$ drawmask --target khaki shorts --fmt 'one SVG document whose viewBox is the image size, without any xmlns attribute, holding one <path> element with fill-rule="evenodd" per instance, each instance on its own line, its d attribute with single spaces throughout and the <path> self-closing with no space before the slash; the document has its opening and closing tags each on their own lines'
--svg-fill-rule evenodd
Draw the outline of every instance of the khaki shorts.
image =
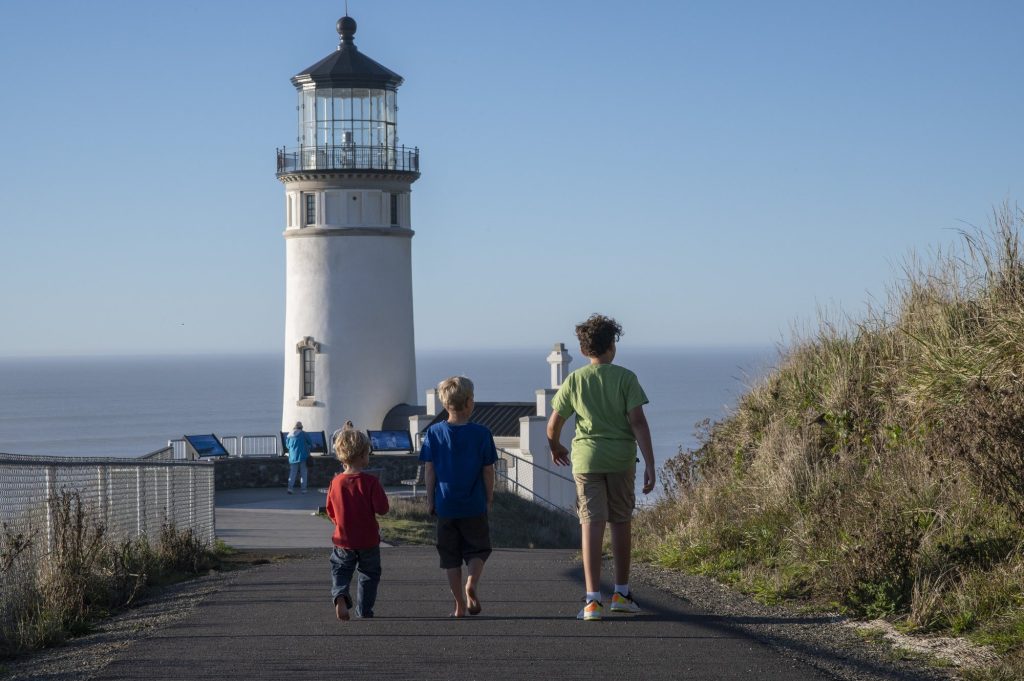
<svg viewBox="0 0 1024 681">
<path fill-rule="evenodd" d="M 581 523 L 604 522 L 630 522 L 635 505 L 635 467 L 625 471 L 610 473 L 587 473 L 573 474 L 576 485 L 578 515 Z"/>
</svg>

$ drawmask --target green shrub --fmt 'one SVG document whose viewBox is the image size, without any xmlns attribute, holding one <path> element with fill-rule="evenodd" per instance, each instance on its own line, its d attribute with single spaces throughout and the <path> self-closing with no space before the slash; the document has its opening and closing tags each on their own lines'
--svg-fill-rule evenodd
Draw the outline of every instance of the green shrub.
<svg viewBox="0 0 1024 681">
<path fill-rule="evenodd" d="M 817 331 L 780 352 L 777 368 L 741 397 L 729 418 L 698 426 L 699 447 L 681 452 L 663 467 L 663 498 L 635 518 L 635 545 L 638 558 L 719 578 L 770 602 L 801 597 L 867 617 L 887 617 L 910 629 L 962 633 L 993 642 L 1012 661 L 1024 647 L 1021 594 L 1024 563 L 1024 274 L 1020 234 L 1024 213 L 1004 207 L 996 212 L 993 230 L 964 235 L 961 248 L 937 254 L 928 265 L 912 259 L 884 305 L 869 309 L 863 318 L 821 323 Z"/>
</svg>

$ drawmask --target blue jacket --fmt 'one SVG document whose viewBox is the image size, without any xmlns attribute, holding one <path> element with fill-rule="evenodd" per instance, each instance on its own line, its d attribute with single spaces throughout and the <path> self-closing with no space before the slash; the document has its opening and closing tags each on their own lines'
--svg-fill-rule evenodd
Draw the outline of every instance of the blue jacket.
<svg viewBox="0 0 1024 681">
<path fill-rule="evenodd" d="M 309 456 L 312 443 L 308 435 L 303 430 L 293 430 L 286 439 L 286 443 L 289 454 L 289 464 L 300 463 L 306 461 Z"/>
</svg>

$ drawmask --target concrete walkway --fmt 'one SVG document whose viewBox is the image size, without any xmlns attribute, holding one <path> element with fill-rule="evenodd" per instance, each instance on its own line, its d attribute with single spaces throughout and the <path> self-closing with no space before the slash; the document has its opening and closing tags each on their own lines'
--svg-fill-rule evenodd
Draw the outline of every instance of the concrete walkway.
<svg viewBox="0 0 1024 681">
<path fill-rule="evenodd" d="M 309 489 L 306 495 L 297 490 L 289 496 L 284 488 L 217 490 L 215 501 L 217 537 L 232 547 L 240 549 L 280 549 L 329 548 L 332 526 L 326 516 L 316 516 L 317 509 L 325 504 L 326 489 Z M 386 488 L 390 499 L 409 495 L 408 488 Z"/>
<path fill-rule="evenodd" d="M 289 495 L 282 489 L 246 489 L 216 491 L 215 512 L 217 536 L 230 546 L 240 549 L 298 549 L 330 546 L 331 522 L 324 517 L 315 515 L 316 510 L 325 503 L 325 494 L 316 489 L 310 489 L 307 494 L 296 493 Z"/>
</svg>

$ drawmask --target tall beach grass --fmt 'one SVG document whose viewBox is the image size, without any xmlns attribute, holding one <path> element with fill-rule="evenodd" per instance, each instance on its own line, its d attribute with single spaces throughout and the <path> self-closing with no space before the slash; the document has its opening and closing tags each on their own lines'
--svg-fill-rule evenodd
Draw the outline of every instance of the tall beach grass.
<svg viewBox="0 0 1024 681">
<path fill-rule="evenodd" d="M 109 536 L 104 525 L 96 519 L 77 492 L 64 490 L 50 500 L 52 512 L 52 540 L 48 548 L 45 534 L 37 532 L 17 532 L 5 525 L 0 530 L 0 659 L 62 641 L 70 636 L 87 632 L 96 619 L 130 605 L 149 587 L 174 581 L 203 572 L 215 564 L 215 554 L 191 529 L 181 530 L 169 524 L 163 526 L 159 536 L 151 538 L 116 539 Z"/>
<path fill-rule="evenodd" d="M 1022 678 L 1024 639 L 1024 262 L 1021 244 L 1022 210 L 1005 206 L 994 211 L 991 229 L 963 233 L 959 246 L 925 260 L 911 258 L 884 303 L 870 308 L 860 318 L 822 321 L 818 329 L 781 351 L 778 368 L 743 396 L 731 416 L 705 427 L 695 451 L 683 451 L 663 468 L 665 497 L 635 520 L 636 550 L 642 559 L 718 578 L 770 602 L 804 598 L 863 617 L 884 617 L 916 632 L 952 632 L 992 646 L 1005 657 L 1003 669 L 973 672 L 980 678 Z"/>
</svg>

